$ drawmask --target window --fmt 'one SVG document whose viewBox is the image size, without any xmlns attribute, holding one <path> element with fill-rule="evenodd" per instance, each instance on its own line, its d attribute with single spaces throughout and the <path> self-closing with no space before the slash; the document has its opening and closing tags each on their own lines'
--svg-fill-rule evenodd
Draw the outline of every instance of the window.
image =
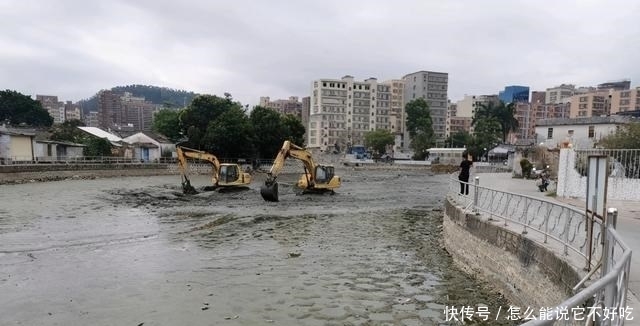
<svg viewBox="0 0 640 326">
<path fill-rule="evenodd" d="M 588 138 L 594 138 L 595 136 L 595 127 L 593 126 L 589 126 L 588 129 Z"/>
<path fill-rule="evenodd" d="M 553 137 L 553 128 L 548 128 L 548 132 L 547 139 L 552 139 Z"/>
<path fill-rule="evenodd" d="M 568 136 L 571 137 L 574 135 L 574 130 L 568 130 Z"/>
</svg>

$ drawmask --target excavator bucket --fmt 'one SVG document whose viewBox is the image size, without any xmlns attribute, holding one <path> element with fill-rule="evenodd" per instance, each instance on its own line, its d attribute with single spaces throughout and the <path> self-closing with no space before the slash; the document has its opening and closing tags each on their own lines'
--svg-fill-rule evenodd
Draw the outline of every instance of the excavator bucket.
<svg viewBox="0 0 640 326">
<path fill-rule="evenodd" d="M 260 191 L 262 198 L 267 201 L 278 202 L 278 185 L 277 181 L 272 183 L 265 183 L 265 184 L 261 186 Z"/>
<path fill-rule="evenodd" d="M 182 186 L 184 195 L 185 194 L 192 195 L 197 193 L 196 189 L 191 185 L 189 180 L 188 179 L 184 181 L 183 180 Z"/>
</svg>

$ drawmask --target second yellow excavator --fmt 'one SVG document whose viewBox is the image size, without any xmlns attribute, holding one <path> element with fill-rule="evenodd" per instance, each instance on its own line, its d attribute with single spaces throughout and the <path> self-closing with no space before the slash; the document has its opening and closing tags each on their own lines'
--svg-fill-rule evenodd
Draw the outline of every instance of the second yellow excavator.
<svg viewBox="0 0 640 326">
<path fill-rule="evenodd" d="M 334 175 L 334 167 L 329 165 L 323 165 L 317 164 L 313 161 L 311 153 L 305 149 L 292 143 L 289 141 L 285 141 L 276 158 L 268 174 L 265 183 L 260 190 L 261 195 L 265 201 L 278 201 L 278 185 L 276 180 L 284 165 L 286 158 L 291 157 L 300 160 L 303 164 L 305 173 L 301 175 L 296 185 L 305 192 L 332 192 L 341 185 L 341 180 L 339 176 Z"/>
<path fill-rule="evenodd" d="M 212 164 L 213 168 L 212 179 L 212 187 L 215 189 L 219 187 L 228 188 L 247 187 L 251 181 L 251 174 L 244 172 L 238 164 L 220 163 L 218 159 L 215 155 L 202 151 L 180 146 L 176 146 L 179 166 L 182 177 L 182 186 L 184 194 L 196 194 L 197 192 L 191 184 L 187 174 L 187 158 L 197 159 L 206 161 Z"/>
</svg>

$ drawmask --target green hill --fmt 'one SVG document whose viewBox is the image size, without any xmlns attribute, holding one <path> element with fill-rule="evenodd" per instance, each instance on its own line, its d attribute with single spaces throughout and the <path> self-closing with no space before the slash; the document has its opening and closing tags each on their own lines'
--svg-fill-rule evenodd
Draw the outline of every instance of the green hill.
<svg viewBox="0 0 640 326">
<path fill-rule="evenodd" d="M 184 107 L 190 103 L 198 94 L 190 91 L 179 90 L 163 87 L 147 85 L 129 85 L 125 86 L 118 86 L 111 88 L 112 91 L 123 94 L 126 92 L 130 92 L 133 96 L 140 97 L 144 97 L 146 100 L 156 104 L 179 108 Z M 91 111 L 98 111 L 97 93 L 88 99 L 81 100 L 78 103 L 85 114 Z"/>
</svg>

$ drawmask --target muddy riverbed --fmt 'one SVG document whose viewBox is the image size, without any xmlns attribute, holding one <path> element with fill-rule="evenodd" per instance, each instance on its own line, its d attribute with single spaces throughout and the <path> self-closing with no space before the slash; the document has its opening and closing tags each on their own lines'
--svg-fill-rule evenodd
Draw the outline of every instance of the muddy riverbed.
<svg viewBox="0 0 640 326">
<path fill-rule="evenodd" d="M 445 306 L 488 306 L 491 312 L 508 309 L 508 303 L 484 284 L 469 278 L 457 269 L 441 244 L 441 207 L 447 186 L 445 177 L 418 170 L 370 171 L 342 169 L 343 185 L 335 195 L 297 195 L 291 185 L 293 176 L 282 176 L 279 203 L 265 203 L 259 195 L 260 175 L 249 189 L 224 193 L 205 192 L 192 196 L 182 196 L 178 176 L 137 177 L 66 181 L 0 186 L 0 325 L 395 325 L 449 325 L 444 313 Z M 194 186 L 207 185 L 206 176 L 192 177 Z M 477 325 L 508 325 L 504 322 L 487 321 Z"/>
</svg>

